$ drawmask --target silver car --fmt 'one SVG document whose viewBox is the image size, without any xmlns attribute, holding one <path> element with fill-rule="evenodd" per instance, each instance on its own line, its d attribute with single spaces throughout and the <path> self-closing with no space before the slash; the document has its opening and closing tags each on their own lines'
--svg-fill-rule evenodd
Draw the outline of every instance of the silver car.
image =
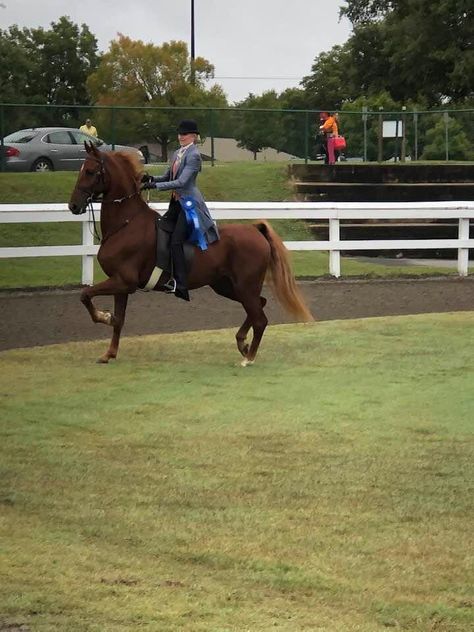
<svg viewBox="0 0 474 632">
<path fill-rule="evenodd" d="M 5 170 L 18 172 L 33 171 L 39 172 L 59 170 L 78 170 L 85 158 L 86 152 L 83 141 L 93 142 L 102 151 L 112 151 L 112 146 L 75 128 L 53 127 L 40 127 L 20 130 L 4 137 L 4 160 Z M 145 162 L 142 152 L 131 146 L 115 145 L 114 149 L 118 151 L 128 151 L 137 153 L 141 162 Z"/>
</svg>

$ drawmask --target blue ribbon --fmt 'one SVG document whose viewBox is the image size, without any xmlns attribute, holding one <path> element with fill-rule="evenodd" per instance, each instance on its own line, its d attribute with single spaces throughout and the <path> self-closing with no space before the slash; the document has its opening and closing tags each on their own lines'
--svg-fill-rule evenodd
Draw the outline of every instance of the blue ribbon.
<svg viewBox="0 0 474 632">
<path fill-rule="evenodd" d="M 200 225 L 198 214 L 195 207 L 195 200 L 189 196 L 185 196 L 178 198 L 185 213 L 189 234 L 188 241 L 193 244 L 199 246 L 201 250 L 207 250 L 208 247 L 205 235 Z"/>
</svg>

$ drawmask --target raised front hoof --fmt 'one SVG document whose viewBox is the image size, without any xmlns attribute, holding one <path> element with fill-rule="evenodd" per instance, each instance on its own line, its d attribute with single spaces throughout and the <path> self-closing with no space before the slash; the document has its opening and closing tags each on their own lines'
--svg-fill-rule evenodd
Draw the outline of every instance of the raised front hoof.
<svg viewBox="0 0 474 632">
<path fill-rule="evenodd" d="M 115 320 L 114 316 L 111 312 L 106 310 L 102 311 L 97 310 L 96 315 L 96 321 L 97 323 L 101 323 L 110 326 L 114 326 L 115 322 Z"/>
<path fill-rule="evenodd" d="M 250 366 L 254 364 L 254 360 L 250 360 L 246 358 L 244 358 L 240 364 L 240 366 L 245 367 Z"/>
</svg>

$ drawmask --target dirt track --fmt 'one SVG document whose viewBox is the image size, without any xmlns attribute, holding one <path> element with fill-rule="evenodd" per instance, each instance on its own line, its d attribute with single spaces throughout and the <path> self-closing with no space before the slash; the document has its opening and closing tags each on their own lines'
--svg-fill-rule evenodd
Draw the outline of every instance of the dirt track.
<svg viewBox="0 0 474 632">
<path fill-rule="evenodd" d="M 345 319 L 400 314 L 474 310 L 474 277 L 465 278 L 409 280 L 361 280 L 347 281 L 329 280 L 301 282 L 301 287 L 317 320 Z M 79 300 L 79 289 L 69 290 L 19 292 L 0 291 L 0 350 L 82 340 L 105 339 L 110 338 L 110 328 L 93 324 Z M 190 303 L 159 293 L 138 293 L 130 298 L 125 327 L 123 332 L 124 336 L 232 327 L 239 327 L 244 318 L 242 306 L 217 296 L 208 287 L 194 292 Z M 290 322 L 267 290 L 265 294 L 269 299 L 266 311 L 270 324 Z M 112 303 L 108 298 L 96 300 L 97 306 L 111 309 Z"/>
</svg>

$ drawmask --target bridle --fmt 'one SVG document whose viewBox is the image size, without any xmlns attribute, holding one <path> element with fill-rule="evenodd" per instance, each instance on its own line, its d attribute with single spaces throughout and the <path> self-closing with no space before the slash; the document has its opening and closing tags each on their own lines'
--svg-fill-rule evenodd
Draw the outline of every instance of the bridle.
<svg viewBox="0 0 474 632">
<path fill-rule="evenodd" d="M 86 210 L 88 209 L 91 213 L 93 221 L 93 234 L 100 243 L 104 243 L 105 239 L 108 239 L 109 235 L 104 239 L 100 237 L 97 228 L 94 209 L 93 202 L 119 204 L 140 194 L 140 188 L 137 186 L 135 191 L 129 195 L 120 198 L 107 200 L 104 196 L 106 195 L 106 178 L 108 175 L 105 168 L 104 161 L 102 158 L 92 157 L 88 157 L 98 163 L 99 169 L 94 173 L 95 179 L 92 185 L 102 182 L 103 187 L 103 191 L 97 194 L 90 189 L 87 189 L 81 186 L 76 188 L 87 195 L 86 204 Z M 116 230 L 118 230 L 127 225 L 129 220 L 126 220 L 123 225 Z M 84 168 L 84 163 L 82 168 Z"/>
</svg>

